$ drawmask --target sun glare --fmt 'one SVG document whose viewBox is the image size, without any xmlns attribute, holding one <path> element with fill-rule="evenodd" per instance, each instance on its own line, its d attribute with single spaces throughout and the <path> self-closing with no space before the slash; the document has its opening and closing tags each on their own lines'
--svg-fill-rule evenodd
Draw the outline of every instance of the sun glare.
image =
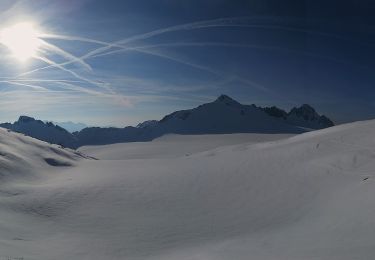
<svg viewBox="0 0 375 260">
<path fill-rule="evenodd" d="M 24 23 L 19 23 L 3 29 L 0 33 L 0 43 L 4 45 L 9 48 L 12 53 L 14 57 L 20 61 L 24 62 L 33 57 L 35 57 L 41 45 L 41 41 L 39 37 L 40 34 L 33 24 L 28 22 L 22 22 Z"/>
</svg>

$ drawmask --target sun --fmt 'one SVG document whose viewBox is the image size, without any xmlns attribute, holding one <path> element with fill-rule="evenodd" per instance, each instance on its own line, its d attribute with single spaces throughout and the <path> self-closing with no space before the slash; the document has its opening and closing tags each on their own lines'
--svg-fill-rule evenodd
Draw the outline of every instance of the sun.
<svg viewBox="0 0 375 260">
<path fill-rule="evenodd" d="M 36 56 L 40 47 L 41 47 L 42 43 L 41 39 L 39 38 L 40 32 L 34 27 L 33 23 L 27 22 L 22 22 L 3 29 L 0 33 L 0 43 L 6 46 L 12 53 L 15 58 L 22 62 L 24 62 Z"/>
</svg>

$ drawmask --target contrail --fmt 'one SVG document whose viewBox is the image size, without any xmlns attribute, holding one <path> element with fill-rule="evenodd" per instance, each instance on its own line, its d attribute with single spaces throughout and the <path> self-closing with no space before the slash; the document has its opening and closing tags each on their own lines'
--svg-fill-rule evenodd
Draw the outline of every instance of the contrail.
<svg viewBox="0 0 375 260">
<path fill-rule="evenodd" d="M 112 93 L 114 93 L 114 92 L 109 86 L 107 83 L 94 81 L 85 77 L 84 77 L 73 71 L 66 68 L 61 64 L 59 64 L 45 57 L 39 56 L 35 56 L 34 58 L 38 59 L 48 64 L 52 67 L 55 67 L 61 70 L 70 74 L 74 77 L 84 82 L 88 83 L 97 87 L 102 88 Z M 16 76 L 15 79 L 18 79 L 23 76 L 30 74 L 30 73 L 38 71 L 38 69 L 35 70 L 31 72 L 29 72 L 23 73 Z"/>
<path fill-rule="evenodd" d="M 114 47 L 118 47 L 120 48 L 124 47 L 123 45 L 119 45 L 112 43 L 104 41 L 97 40 L 89 38 L 82 37 L 76 36 L 63 35 L 55 34 L 42 34 L 41 33 L 40 38 L 45 39 L 54 39 L 70 41 L 79 41 L 89 43 L 93 43 L 95 44 L 107 46 L 113 44 Z"/>
<path fill-rule="evenodd" d="M 184 30 L 191 30 L 195 28 L 198 24 L 200 29 L 204 24 L 211 23 L 225 22 L 231 21 L 239 18 L 221 18 L 219 19 L 211 20 L 191 23 L 180 25 L 160 29 L 146 33 L 137 35 L 124 39 L 111 43 L 106 43 L 105 46 L 95 49 L 80 57 L 79 59 L 84 60 L 94 55 L 105 51 L 115 47 L 122 45 L 123 49 L 127 46 L 123 46 L 125 44 L 139 40 L 142 40 L 150 38 L 154 36 L 170 32 Z M 47 66 L 31 71 L 34 72 L 46 69 L 53 67 L 51 66 Z M 67 61 L 59 65 L 64 66 L 72 63 L 76 61 Z M 61 36 L 61 38 L 69 39 L 71 37 L 65 36 Z M 75 37 L 75 39 L 79 39 L 83 41 L 85 38 Z M 32 72 L 26 72 L 21 75 L 26 75 Z M 88 39 L 90 43 L 96 40 Z M 53 37 L 52 33 L 49 37 Z"/>
<path fill-rule="evenodd" d="M 148 54 L 160 57 L 174 61 L 178 63 L 183 64 L 202 71 L 208 72 L 217 76 L 222 77 L 224 73 L 213 69 L 209 67 L 194 63 L 175 57 L 158 52 L 153 51 L 141 50 L 137 50 L 137 51 Z M 261 90 L 268 93 L 272 92 L 271 90 L 266 87 L 262 85 L 246 79 L 241 80 L 241 77 L 231 75 L 228 77 L 233 77 L 259 90 Z"/>
<path fill-rule="evenodd" d="M 35 82 L 42 83 L 53 83 L 64 84 L 72 86 L 77 83 L 86 83 L 83 81 L 68 80 L 62 79 L 11 79 L 7 80 L 0 80 L 0 83 L 5 83 L 19 85 L 32 87 L 33 89 L 40 90 L 49 90 L 49 89 L 45 87 L 39 86 L 33 84 L 29 84 L 31 81 L 31 83 Z M 93 93 L 101 93 L 96 91 L 91 90 L 88 90 L 84 92 Z M 84 88 L 86 90 L 85 88 L 76 86 L 78 90 L 78 87 L 81 92 Z"/>
<path fill-rule="evenodd" d="M 123 96 L 116 93 L 112 91 L 110 94 L 84 88 L 70 83 L 64 82 L 59 82 L 59 84 L 71 90 L 77 91 L 93 95 L 101 97 L 106 97 L 113 98 L 117 100 L 123 105 L 127 106 L 131 106 L 131 103 Z"/>
<path fill-rule="evenodd" d="M 213 69 L 209 67 L 198 64 L 193 63 L 180 58 L 175 57 L 165 54 L 159 52 L 143 50 L 137 50 L 137 51 L 160 57 L 171 60 L 175 62 L 189 66 L 196 69 L 211 73 L 212 74 L 219 77 L 223 77 L 223 75 L 226 77 L 230 78 L 239 82 L 246 85 L 259 90 L 266 93 L 283 99 L 291 103 L 292 103 L 296 104 L 297 102 L 288 99 L 288 98 L 281 94 L 263 85 L 249 79 L 241 77 L 237 75 L 229 74 L 229 75 L 221 71 L 218 71 Z"/>
<path fill-rule="evenodd" d="M 213 46 L 222 47 L 245 48 L 258 49 L 262 50 L 277 51 L 285 52 L 317 58 L 327 60 L 338 63 L 340 63 L 367 69 L 373 69 L 367 66 L 356 64 L 347 60 L 340 59 L 330 56 L 326 55 L 322 55 L 317 53 L 294 49 L 276 46 L 255 45 L 249 44 L 242 44 L 219 42 L 179 42 L 175 43 L 165 43 L 135 47 L 130 47 L 111 51 L 98 54 L 91 57 L 92 58 L 100 57 L 114 54 L 128 51 L 132 51 L 139 52 L 152 55 L 151 53 L 143 50 L 158 48 L 169 47 L 202 47 Z"/>
<path fill-rule="evenodd" d="M 146 54 L 155 56 L 174 61 L 175 62 L 189 66 L 193 68 L 213 74 L 217 76 L 222 77 L 223 73 L 215 70 L 209 67 L 187 61 L 183 59 L 164 54 L 160 52 L 154 51 L 150 51 L 144 48 L 132 48 L 132 50 Z M 243 83 L 251 86 L 261 91 L 269 93 L 273 92 L 266 87 L 254 82 L 247 79 L 242 79 L 236 75 L 235 77 L 237 80 Z M 77 78 L 90 83 L 96 85 L 96 82 L 92 82 L 91 80 L 84 78 L 72 71 L 65 68 L 60 64 L 56 64 L 49 60 L 42 58 L 45 62 L 56 66 L 61 69 L 70 73 Z M 109 93 L 115 94 L 111 89 L 105 88 L 111 92 Z M 254 45 L 251 47 L 265 48 L 263 47 Z M 268 49 L 274 49 L 274 47 L 268 47 Z M 198 43 L 199 46 L 205 43 Z"/>
<path fill-rule="evenodd" d="M 44 87 L 39 86 L 31 84 L 27 84 L 19 82 L 9 81 L 0 81 L 1 83 L 5 83 L 15 85 L 27 87 L 31 88 L 35 90 L 39 90 L 48 91 L 48 89 Z"/>
<path fill-rule="evenodd" d="M 82 92 L 98 96 L 104 96 L 106 97 L 111 96 L 113 95 L 103 93 L 101 92 L 89 89 L 75 85 L 68 82 L 65 82 L 61 81 L 59 82 L 55 82 L 57 83 L 62 86 L 63 86 L 68 89 L 80 92 Z"/>
<path fill-rule="evenodd" d="M 3 77 L 3 80 L 0 80 L 0 83 L 19 84 L 27 84 L 31 85 L 30 83 L 70 83 L 74 84 L 85 83 L 84 81 L 68 80 L 62 79 L 18 79 L 10 78 L 4 79 Z M 49 89 L 48 88 L 40 86 L 40 88 L 47 89 Z M 35 86 L 37 85 L 33 84 L 33 86 Z M 39 87 L 35 88 L 37 89 Z"/>
<path fill-rule="evenodd" d="M 264 46 L 254 45 L 238 44 L 228 43 L 206 42 L 199 43 L 173 43 L 159 44 L 146 46 L 125 48 L 120 50 L 113 51 L 113 52 L 126 51 L 126 50 L 135 51 L 142 53 L 159 57 L 183 64 L 221 77 L 223 73 L 212 69 L 206 66 L 201 65 L 190 62 L 183 59 L 164 54 L 160 52 L 147 50 L 157 47 L 168 47 L 191 46 L 214 46 L 237 47 L 241 47 L 261 49 L 272 50 L 278 50 L 285 51 L 298 54 L 306 55 L 318 58 L 322 58 L 331 60 L 336 62 L 349 63 L 349 62 L 337 59 L 330 57 L 302 51 L 293 50 L 276 46 Z M 278 95 L 264 86 L 253 81 L 236 76 L 235 77 L 238 81 L 251 86 L 264 92 L 271 94 Z M 94 83 L 90 80 L 83 78 L 77 74 L 73 72 L 75 77 L 89 83 L 96 85 L 96 82 Z M 107 52 L 107 53 L 98 54 L 97 56 L 102 56 L 112 54 Z M 63 70 L 72 73 L 72 71 L 65 69 L 67 68 L 62 67 Z M 110 93 L 114 94 L 113 90 L 106 88 Z"/>
<path fill-rule="evenodd" d="M 61 65 L 56 63 L 52 61 L 47 58 L 39 56 L 34 57 L 44 62 L 60 69 L 63 71 L 70 73 L 71 75 L 80 80 L 84 81 L 88 83 L 107 90 L 112 91 L 107 85 L 106 83 L 96 82 L 82 76 L 71 70 L 67 69 Z"/>
<path fill-rule="evenodd" d="M 109 94 L 93 90 L 78 86 L 72 83 L 79 83 L 79 81 L 61 80 L 46 80 L 30 79 L 26 79 L 24 80 L 4 80 L 0 81 L 0 83 L 5 83 L 15 85 L 28 87 L 38 91 L 43 90 L 41 91 L 47 92 L 45 91 L 51 92 L 51 90 L 45 87 L 33 84 L 30 84 L 27 82 L 55 83 L 62 86 L 66 89 L 72 90 L 102 97 L 117 97 L 117 95 Z"/>
<path fill-rule="evenodd" d="M 111 43 L 88 38 L 50 34 L 41 35 L 45 38 L 52 38 L 64 40 L 79 41 L 88 42 L 102 45 L 104 46 L 91 51 L 80 57 L 76 57 L 68 53 L 64 53 L 65 57 L 68 61 L 58 64 L 44 57 L 38 58 L 50 65 L 20 74 L 18 77 L 24 76 L 28 74 L 49 68 L 56 67 L 64 71 L 69 73 L 78 79 L 83 81 L 105 89 L 114 95 L 114 91 L 107 84 L 93 81 L 81 76 L 73 71 L 65 68 L 64 66 L 75 62 L 79 63 L 88 69 L 92 69 L 84 60 L 91 58 L 107 55 L 122 51 L 135 51 L 168 59 L 217 75 L 221 75 L 222 73 L 205 66 L 189 62 L 185 60 L 169 56 L 159 52 L 152 51 L 148 51 L 147 48 L 152 48 L 152 46 L 136 47 L 128 47 L 127 44 L 141 40 L 145 40 L 162 34 L 180 31 L 200 29 L 201 28 L 226 27 L 242 27 L 258 29 L 281 30 L 314 34 L 326 37 L 333 37 L 342 40 L 349 40 L 344 37 L 334 34 L 287 26 L 271 25 L 264 25 L 244 24 L 243 21 L 250 22 L 249 18 L 233 17 L 235 18 L 222 18 L 178 25 L 164 28 L 130 37 Z M 287 51 L 317 57 L 348 63 L 347 61 L 343 61 L 330 57 L 301 51 L 286 49 L 280 47 L 247 45 L 247 47 L 254 48 Z M 269 92 L 269 89 L 246 79 L 245 83 L 251 85 L 256 88 L 264 91 Z M 59 48 L 51 44 L 51 50 L 55 52 L 59 53 Z M 205 43 L 194 43 L 189 46 L 204 46 Z M 112 48 L 120 48 L 120 50 L 105 52 Z M 218 46 L 222 43 L 207 43 Z M 176 42 L 174 46 L 184 45 Z M 245 47 L 245 45 L 237 45 L 237 47 Z M 231 46 L 235 47 L 235 45 L 226 44 L 226 46 Z M 61 56 L 64 54 L 60 52 Z M 169 46 L 173 46 L 173 43 Z"/>
<path fill-rule="evenodd" d="M 6 78 L 10 81 L 15 82 L 43 82 L 50 83 L 59 82 L 76 83 L 86 83 L 83 81 L 74 80 L 58 79 L 22 79 Z M 5 80 L 1 81 L 0 82 L 4 82 Z"/>
<path fill-rule="evenodd" d="M 314 34 L 326 37 L 333 37 L 337 39 L 351 41 L 362 44 L 364 43 L 346 38 L 335 34 L 316 31 L 300 28 L 286 26 L 270 25 L 255 25 L 240 23 L 239 22 L 248 22 L 252 19 L 248 17 L 234 17 L 230 18 L 222 18 L 196 22 L 173 26 L 160 29 L 126 38 L 112 43 L 81 37 L 51 34 L 45 34 L 41 36 L 47 38 L 53 38 L 67 40 L 74 40 L 99 44 L 104 46 L 91 51 L 81 57 L 59 64 L 62 66 L 81 61 L 92 57 L 98 54 L 106 51 L 112 48 L 127 48 L 126 44 L 136 41 L 148 39 L 152 37 L 167 33 L 168 33 L 186 30 L 192 30 L 204 28 L 221 27 L 240 27 L 260 29 L 285 30 L 288 31 Z M 24 75 L 53 67 L 51 66 L 47 66 L 22 74 Z"/>
<path fill-rule="evenodd" d="M 325 37 L 332 37 L 341 40 L 351 41 L 360 44 L 368 45 L 368 44 L 341 36 L 336 34 L 317 31 L 301 28 L 287 26 L 273 25 L 257 25 L 236 23 L 236 21 L 240 21 L 245 18 L 219 18 L 219 19 L 203 21 L 191 23 L 169 27 L 157 30 L 123 39 L 94 50 L 82 56 L 81 59 L 86 59 L 94 55 L 115 47 L 120 48 L 125 48 L 124 44 L 127 44 L 135 41 L 148 39 L 152 37 L 167 33 L 185 30 L 192 30 L 204 28 L 219 27 L 241 27 L 258 29 L 281 30 L 295 32 L 306 33 L 313 34 Z"/>
<path fill-rule="evenodd" d="M 80 58 L 85 59 L 98 53 L 105 51 L 114 47 L 117 45 L 122 45 L 127 44 L 131 42 L 148 39 L 155 36 L 176 31 L 189 30 L 214 26 L 219 26 L 225 23 L 230 22 L 239 18 L 220 18 L 218 19 L 210 20 L 190 23 L 168 27 L 156 30 L 146 33 L 140 34 L 123 39 L 109 44 L 100 48 L 93 50 Z"/>
<path fill-rule="evenodd" d="M 222 74 L 206 66 L 201 65 L 184 60 L 179 58 L 164 54 L 160 52 L 138 49 L 135 51 L 139 52 L 155 56 L 170 60 L 174 61 L 178 63 L 186 65 L 200 70 L 208 72 L 215 75 L 219 76 Z"/>
<path fill-rule="evenodd" d="M 58 47 L 47 42 L 42 40 L 42 46 L 48 50 L 61 56 L 68 60 L 72 61 L 76 61 L 80 64 L 85 68 L 90 71 L 92 71 L 92 70 L 91 66 L 82 60 L 75 56 L 69 53 Z"/>
</svg>

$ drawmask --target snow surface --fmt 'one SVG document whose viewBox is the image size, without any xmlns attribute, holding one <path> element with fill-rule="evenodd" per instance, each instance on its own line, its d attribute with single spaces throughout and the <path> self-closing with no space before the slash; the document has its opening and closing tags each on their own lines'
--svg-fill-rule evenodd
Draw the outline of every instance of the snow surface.
<svg viewBox="0 0 375 260">
<path fill-rule="evenodd" d="M 57 145 L 51 145 L 33 138 L 22 135 L 0 127 L 0 186 L 3 186 L 3 181 L 20 177 L 28 179 L 36 178 L 41 171 L 50 170 L 59 166 L 72 166 L 84 157 L 83 155 L 78 152 L 68 149 L 63 149 Z"/>
<path fill-rule="evenodd" d="M 40 147 L 23 143 L 23 137 L 0 130 L 0 143 L 8 142 L 12 145 L 1 146 L 1 151 L 11 151 L 15 154 L 22 154 L 30 168 L 18 167 L 12 158 L 9 168 L 16 167 L 21 176 L 2 182 L 0 193 L 0 256 L 24 257 L 24 259 L 130 259 L 197 260 L 258 259 L 265 260 L 338 259 L 374 259 L 375 252 L 375 121 L 364 121 L 307 133 L 285 139 L 254 143 L 251 139 L 248 143 L 229 145 L 221 144 L 211 150 L 203 151 L 199 148 L 184 156 L 151 157 L 151 153 L 141 159 L 129 159 L 128 155 L 111 160 L 71 160 L 75 167 L 55 167 L 43 163 L 43 157 L 52 155 L 46 143 L 36 142 Z M 181 155 L 180 149 L 191 141 L 187 139 L 171 146 L 171 150 Z M 42 173 L 34 179 L 25 179 L 29 171 Z M 215 139 L 202 137 L 199 143 L 212 143 Z M 155 146 L 158 141 L 148 144 Z"/>
<path fill-rule="evenodd" d="M 201 152 L 217 148 L 223 146 L 234 145 L 244 143 L 254 143 L 266 141 L 271 141 L 293 136 L 293 134 L 229 134 L 207 135 L 180 135 L 170 134 L 157 138 L 150 142 L 143 142 L 121 143 L 108 145 L 90 146 L 84 146 L 78 149 L 83 153 L 99 159 L 113 160 L 136 159 L 167 158 L 175 158 L 189 155 L 193 153 Z"/>
</svg>

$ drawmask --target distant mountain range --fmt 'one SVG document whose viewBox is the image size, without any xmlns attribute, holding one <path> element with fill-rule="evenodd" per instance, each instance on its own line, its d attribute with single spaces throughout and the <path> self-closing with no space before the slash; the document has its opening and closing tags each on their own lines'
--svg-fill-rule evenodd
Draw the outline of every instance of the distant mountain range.
<svg viewBox="0 0 375 260">
<path fill-rule="evenodd" d="M 125 142 L 149 141 L 166 134 L 172 133 L 177 134 L 216 134 L 239 133 L 300 133 L 312 130 L 326 128 L 335 125 L 330 119 L 323 115 L 319 115 L 312 107 L 306 104 L 287 112 L 274 106 L 264 108 L 253 105 L 244 105 L 225 95 L 221 95 L 213 102 L 204 104 L 192 109 L 177 111 L 166 116 L 159 121 L 155 120 L 146 121 L 135 127 L 130 126 L 122 128 L 106 127 L 108 128 L 96 127 L 87 127 L 79 131 L 71 133 L 61 127 L 50 122 L 46 122 L 22 115 L 15 123 L 6 123 L 0 124 L 0 126 L 41 140 L 71 148 L 76 148 L 86 145 L 100 145 Z"/>
</svg>

